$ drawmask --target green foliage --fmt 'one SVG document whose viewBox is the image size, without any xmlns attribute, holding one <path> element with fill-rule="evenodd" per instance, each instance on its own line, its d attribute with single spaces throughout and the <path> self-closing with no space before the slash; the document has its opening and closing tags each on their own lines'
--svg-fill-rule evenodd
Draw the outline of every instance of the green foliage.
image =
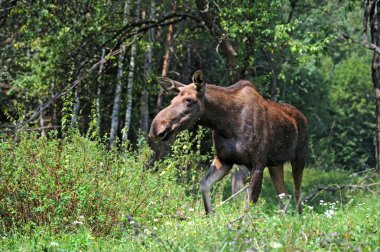
<svg viewBox="0 0 380 252">
<path fill-rule="evenodd" d="M 332 149 L 336 154 L 336 159 L 342 167 L 358 170 L 368 169 L 375 166 L 374 140 L 375 124 L 375 100 L 372 89 L 372 82 L 369 64 L 371 59 L 368 55 L 361 57 L 353 55 L 336 66 L 332 80 L 332 86 L 331 99 L 335 106 L 335 111 L 334 119 L 336 122 L 336 128 L 331 128 L 332 134 Z"/>
<path fill-rule="evenodd" d="M 153 251 L 172 250 L 223 250 L 236 251 L 355 250 L 374 251 L 379 249 L 380 241 L 376 224 L 380 222 L 378 187 L 368 189 L 374 193 L 342 190 L 332 194 L 323 191 L 305 203 L 305 214 L 301 217 L 295 214 L 292 199 L 287 195 L 291 211 L 284 216 L 278 213 L 278 201 L 266 172 L 261 198 L 248 215 L 240 219 L 243 203 L 237 199 L 219 204 L 229 193 L 229 180 L 225 179 L 211 190 L 216 213 L 205 218 L 199 190 L 199 182 L 212 158 L 209 150 L 210 132 L 201 128 L 179 134 L 168 156 L 150 166 L 152 153 L 144 137 L 138 137 L 140 117 L 139 105 L 141 92 L 147 91 L 151 119 L 155 112 L 158 87 L 154 78 L 161 74 L 161 60 L 165 52 L 168 27 L 159 23 L 151 43 L 142 32 L 137 49 L 131 132 L 134 136 L 126 143 L 108 150 L 107 145 L 111 106 L 114 95 L 118 57 L 106 55 L 107 63 L 101 76 L 89 75 L 79 83 L 78 92 L 81 108 L 77 127 L 72 129 L 74 95 L 71 91 L 44 112 L 46 124 L 61 127 L 59 132 L 51 131 L 46 138 L 34 133 L 18 133 L 13 136 L 0 135 L 0 250 L 72 251 L 85 250 Z M 308 195 L 317 185 L 346 184 L 378 184 L 378 178 L 352 176 L 336 168 L 361 171 L 374 166 L 375 109 L 370 76 L 370 54 L 359 45 L 340 39 L 342 32 L 361 42 L 363 11 L 358 1 L 292 1 L 285 0 L 263 1 L 222 1 L 209 1 L 208 11 L 221 25 L 225 38 L 230 39 L 238 54 L 238 70 L 247 73 L 265 96 L 293 104 L 308 117 L 310 137 L 310 163 L 319 169 L 305 169 L 304 194 Z M 123 2 L 101 0 L 95 2 L 11 1 L 12 5 L 1 12 L 0 51 L 0 83 L 12 86 L 10 90 L 0 90 L 0 123 L 17 123 L 27 118 L 36 107 L 64 89 L 100 59 L 102 49 L 115 52 L 121 44 L 131 41 L 125 35 L 154 23 L 162 17 L 173 12 L 172 1 L 156 1 L 155 21 L 148 21 L 132 28 L 121 27 L 124 19 Z M 203 69 L 208 82 L 227 86 L 229 71 L 226 62 L 219 54 L 219 41 L 195 19 L 187 18 L 175 24 L 168 76 L 188 84 L 193 71 Z M 200 19 L 194 3 L 177 0 L 176 13 L 185 13 Z M 143 10 L 146 20 L 150 13 L 151 1 L 130 1 L 130 8 L 136 11 Z M 145 53 L 149 42 L 153 47 L 151 73 L 144 72 Z M 131 214 L 143 230 L 135 231 L 134 224 L 125 221 L 125 214 Z M 288 193 L 292 190 L 291 175 L 287 167 L 286 177 Z M 129 25 L 139 20 L 138 13 L 126 17 Z M 127 50 L 124 65 L 128 66 L 129 54 Z M 28 126 L 38 127 L 37 120 Z M 93 104 L 99 97 L 100 107 Z M 102 90 L 97 98 L 97 87 Z"/>
<path fill-rule="evenodd" d="M 218 207 L 223 193 L 223 183 L 219 183 L 212 192 L 213 204 L 216 212 L 206 218 L 199 194 L 193 199 L 184 192 L 199 184 L 199 177 L 193 180 L 181 180 L 181 171 L 168 170 L 167 165 L 172 162 L 184 168 L 191 160 L 171 157 L 155 166 L 156 172 L 142 168 L 152 154 L 142 137 L 135 152 L 126 152 L 123 157 L 115 148 L 108 153 L 103 145 L 75 134 L 70 135 L 70 139 L 58 140 L 52 132 L 49 137 L 39 137 L 34 134 L 19 134 L 16 139 L 2 138 L 0 147 L 2 174 L 0 210 L 1 216 L 0 250 L 110 250 L 114 251 L 215 250 L 240 251 L 252 249 L 277 251 L 290 250 L 358 250 L 371 251 L 379 249 L 380 240 L 378 235 L 379 211 L 379 178 L 370 175 L 362 176 L 340 171 L 325 172 L 314 169 L 305 169 L 303 192 L 305 196 L 313 192 L 316 186 L 355 184 L 364 185 L 371 184 L 376 185 L 369 188 L 373 194 L 360 189 L 338 191 L 334 194 L 327 192 L 319 192 L 304 205 L 304 215 L 296 214 L 292 198 L 289 194 L 289 212 L 284 215 L 278 212 L 278 204 L 268 172 L 265 171 L 263 189 L 259 202 L 242 218 L 244 202 L 236 198 Z M 198 155 L 184 147 L 190 133 L 184 133 L 175 144 L 178 153 L 200 159 Z M 291 192 L 292 182 L 291 169 L 287 165 L 285 175 L 287 190 Z M 134 223 L 125 222 L 124 216 L 127 212 L 134 217 Z M 137 223 L 139 231 L 133 227 Z"/>
<path fill-rule="evenodd" d="M 311 146 L 313 160 L 321 167 L 326 169 L 341 168 L 355 170 L 364 170 L 375 166 L 374 141 L 375 121 L 375 106 L 370 70 L 370 55 L 366 54 L 359 56 L 354 54 L 342 61 L 334 67 L 326 61 L 328 67 L 330 67 L 329 73 L 324 73 L 326 83 L 331 87 L 326 98 L 326 102 L 318 107 L 324 106 L 328 115 L 324 126 L 321 122 L 313 121 L 313 124 L 322 126 L 322 137 L 313 136 L 313 142 Z"/>
<path fill-rule="evenodd" d="M 1 195 L 0 208 L 2 230 L 6 232 L 11 229 L 28 231 L 42 225 L 51 225 L 52 231 L 58 232 L 63 231 L 76 230 L 79 222 L 97 234 L 108 234 L 112 229 L 122 227 L 123 217 L 126 213 L 142 217 L 146 220 L 151 220 L 162 213 L 169 214 L 177 203 L 177 195 L 183 194 L 184 188 L 178 187 L 168 188 L 171 177 L 164 174 L 156 174 L 144 169 L 150 158 L 152 152 L 147 146 L 145 141 L 141 140 L 137 151 L 126 152 L 123 156 L 115 149 L 107 151 L 105 145 L 94 142 L 80 136 L 75 131 L 63 140 L 58 139 L 55 132 L 50 133 L 49 138 L 41 137 L 34 133 L 28 134 L 24 133 L 17 135 L 17 142 L 3 136 L 0 145 L 0 165 L 2 174 L 0 188 Z"/>
<path fill-rule="evenodd" d="M 198 183 L 203 175 L 200 164 L 208 164 L 212 158 L 208 152 L 204 153 L 201 153 L 201 144 L 205 134 L 205 130 L 200 126 L 196 132 L 191 132 L 187 130 L 180 133 L 179 134 L 171 147 L 172 150 L 169 157 L 165 159 L 162 163 L 163 168 L 160 174 L 169 173 L 176 179 L 179 184 L 184 185 L 187 194 L 195 198 L 199 189 Z"/>
</svg>

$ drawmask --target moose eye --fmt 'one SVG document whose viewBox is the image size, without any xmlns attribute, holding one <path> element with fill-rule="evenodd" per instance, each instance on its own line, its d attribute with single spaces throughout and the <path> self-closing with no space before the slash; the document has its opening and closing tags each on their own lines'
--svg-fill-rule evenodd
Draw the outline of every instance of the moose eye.
<svg viewBox="0 0 380 252">
<path fill-rule="evenodd" d="M 187 98 L 186 97 L 185 102 L 187 106 L 191 106 L 194 102 L 191 98 Z"/>
</svg>

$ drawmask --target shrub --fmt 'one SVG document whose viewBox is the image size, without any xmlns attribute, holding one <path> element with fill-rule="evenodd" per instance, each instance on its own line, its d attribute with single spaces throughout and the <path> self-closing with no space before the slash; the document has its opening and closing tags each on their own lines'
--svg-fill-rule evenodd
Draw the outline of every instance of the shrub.
<svg viewBox="0 0 380 252">
<path fill-rule="evenodd" d="M 143 137 L 139 139 L 137 151 L 129 150 L 122 153 L 115 148 L 108 151 L 105 144 L 90 140 L 73 132 L 63 139 L 58 138 L 54 132 L 47 137 L 41 137 L 34 133 L 20 133 L 13 138 L 9 136 L 3 136 L 0 140 L 0 165 L 1 171 L 0 196 L 0 225 L 4 231 L 21 228 L 27 231 L 38 225 L 50 225 L 53 232 L 69 231 L 83 225 L 91 229 L 95 234 L 107 234 L 115 228 L 123 227 L 123 216 L 127 213 L 137 217 L 135 219 L 144 218 L 144 222 L 151 221 L 158 215 L 168 213 L 172 214 L 181 203 L 187 199 L 184 192 L 184 188 L 174 183 L 172 174 L 163 172 L 152 172 L 157 169 L 144 170 L 144 164 L 148 163 L 152 153 Z"/>
</svg>

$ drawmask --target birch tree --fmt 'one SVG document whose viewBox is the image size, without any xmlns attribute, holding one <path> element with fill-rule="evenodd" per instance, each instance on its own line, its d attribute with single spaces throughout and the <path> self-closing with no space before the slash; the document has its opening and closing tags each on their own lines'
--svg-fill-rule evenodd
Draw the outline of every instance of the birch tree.
<svg viewBox="0 0 380 252">
<path fill-rule="evenodd" d="M 100 109 L 101 97 L 101 85 L 100 81 L 98 82 L 97 88 L 96 105 L 96 106 L 97 130 L 96 128 L 99 137 L 100 136 L 101 128 L 101 113 Z M 101 59 L 101 61 L 99 67 L 99 80 L 102 78 L 101 77 L 101 75 L 104 69 L 104 68 L 105 48 L 102 48 Z"/>
<path fill-rule="evenodd" d="M 123 78 L 123 64 L 125 56 L 125 49 L 126 49 L 124 44 L 122 44 L 121 47 L 121 53 L 119 54 L 118 61 L 117 82 L 116 87 L 113 105 L 111 121 L 110 138 L 110 146 L 113 146 L 114 144 L 115 139 L 117 135 L 119 123 L 119 113 L 120 109 L 121 97 Z M 128 21 L 127 19 L 128 9 L 128 1 L 125 1 L 124 6 L 124 18 L 123 25 L 126 25 Z"/>
<path fill-rule="evenodd" d="M 132 97 L 135 77 L 135 61 L 137 49 L 137 44 L 136 42 L 132 44 L 131 49 L 130 60 L 128 78 L 127 92 L 126 99 L 126 103 L 125 122 L 124 127 L 122 131 L 122 141 L 125 142 L 128 140 L 128 135 L 131 124 L 133 96 Z M 138 9 L 139 1 L 137 1 L 136 13 L 139 13 Z M 129 13 L 132 15 L 132 12 Z"/>
</svg>

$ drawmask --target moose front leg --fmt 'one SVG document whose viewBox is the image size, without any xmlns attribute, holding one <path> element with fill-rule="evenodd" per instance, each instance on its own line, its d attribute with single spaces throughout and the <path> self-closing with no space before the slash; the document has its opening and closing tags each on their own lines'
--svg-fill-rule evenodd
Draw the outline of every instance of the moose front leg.
<svg viewBox="0 0 380 252">
<path fill-rule="evenodd" d="M 232 166 L 221 162 L 216 156 L 210 167 L 208 172 L 207 173 L 203 178 L 201 181 L 200 186 L 200 191 L 201 191 L 205 209 L 207 215 L 208 214 L 212 211 L 211 205 L 210 192 L 210 190 L 211 186 L 215 183 L 219 181 L 231 170 Z"/>
<path fill-rule="evenodd" d="M 259 197 L 261 190 L 262 186 L 263 174 L 263 167 L 260 165 L 256 165 L 251 171 L 251 175 L 250 182 L 247 194 L 249 194 L 248 195 L 246 203 L 245 208 L 244 207 L 245 212 L 248 212 L 250 204 L 250 202 L 256 203 Z"/>
</svg>

